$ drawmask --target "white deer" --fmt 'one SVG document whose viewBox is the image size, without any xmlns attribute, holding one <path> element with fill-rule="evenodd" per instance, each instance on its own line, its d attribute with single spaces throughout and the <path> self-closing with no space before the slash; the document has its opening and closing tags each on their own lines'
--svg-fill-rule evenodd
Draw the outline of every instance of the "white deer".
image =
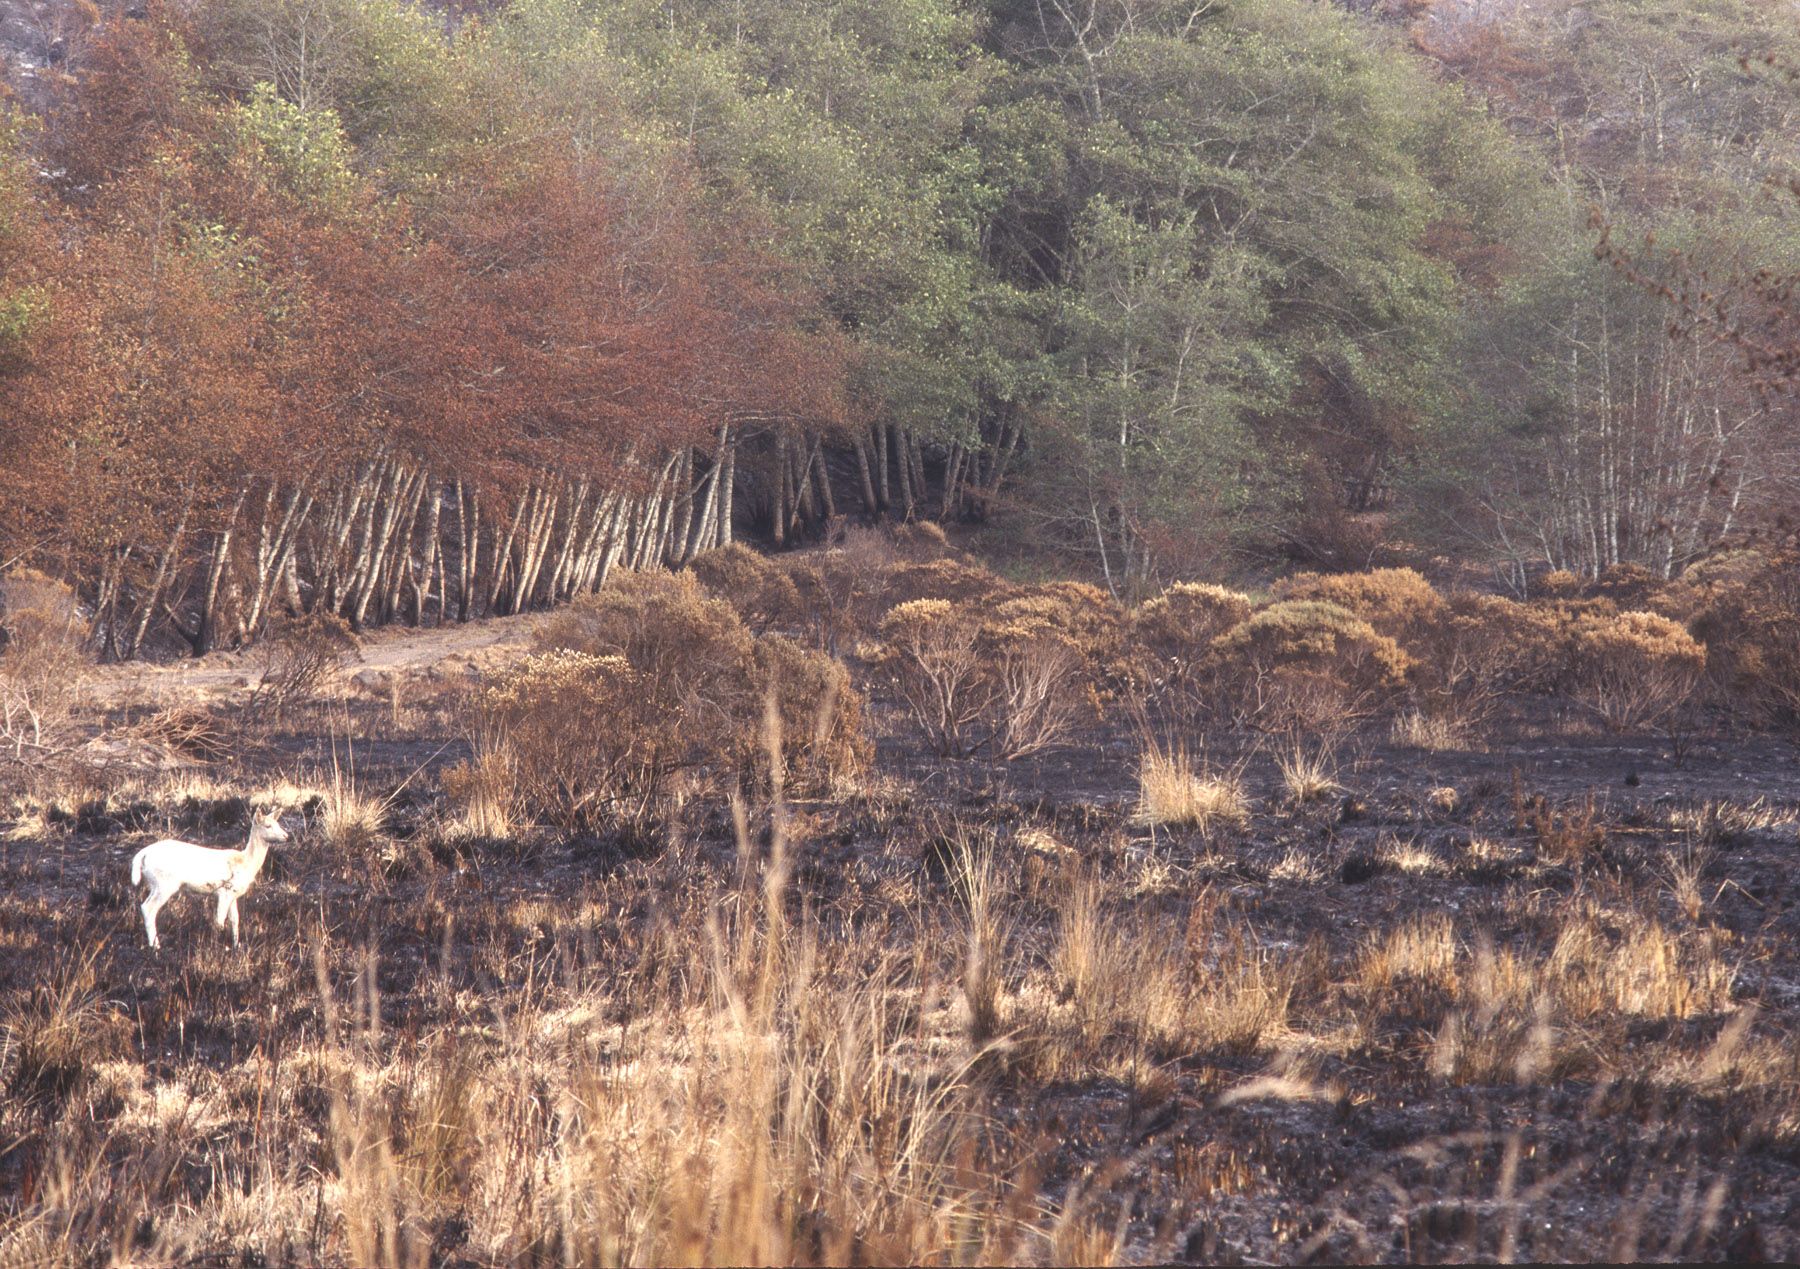
<svg viewBox="0 0 1800 1269">
<path fill-rule="evenodd" d="M 217 895 L 215 926 L 223 930 L 228 920 L 234 947 L 239 941 L 238 899 L 251 887 L 261 869 L 271 844 L 289 841 L 273 809 L 265 813 L 253 813 L 248 841 L 242 850 L 214 849 L 174 839 L 160 840 L 138 851 L 131 864 L 132 884 L 148 883 L 148 893 L 141 906 L 150 948 L 160 949 L 156 925 L 157 912 L 182 889 Z"/>
</svg>

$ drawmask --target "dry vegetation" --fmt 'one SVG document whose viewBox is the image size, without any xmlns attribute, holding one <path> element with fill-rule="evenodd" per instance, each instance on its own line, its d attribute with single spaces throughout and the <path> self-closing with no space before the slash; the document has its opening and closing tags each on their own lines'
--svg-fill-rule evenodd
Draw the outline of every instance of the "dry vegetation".
<svg viewBox="0 0 1800 1269">
<path fill-rule="evenodd" d="M 1786 684 L 1795 616 L 1772 560 L 1616 598 L 1571 586 L 1531 604 L 1439 591 L 1407 570 L 1293 580 L 1266 601 L 1184 585 L 1125 613 L 1087 587 L 1009 585 L 930 538 L 871 535 L 774 562 L 735 548 L 683 574 L 629 574 L 536 627 L 532 642 L 465 675 L 423 671 L 370 688 L 342 650 L 310 673 L 284 650 L 216 699 L 80 698 L 82 682 L 142 672 L 82 666 L 59 591 L 29 576 L 8 581 L 0 684 L 39 703 L 32 739 L 9 741 L 0 881 L 0 1262 L 408 1265 L 1790 1258 L 1800 1254 L 1800 973 L 1793 874 L 1800 801 Z M 124 872 L 132 850 L 159 835 L 234 841 L 253 803 L 281 807 L 292 835 L 243 904 L 245 948 L 232 951 L 190 897 L 164 911 L 162 957 L 145 951 Z"/>
</svg>

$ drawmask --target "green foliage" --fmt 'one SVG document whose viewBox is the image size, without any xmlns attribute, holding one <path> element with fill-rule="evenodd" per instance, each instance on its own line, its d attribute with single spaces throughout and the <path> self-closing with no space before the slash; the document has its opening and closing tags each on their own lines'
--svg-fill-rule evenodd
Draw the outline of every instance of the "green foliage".
<svg viewBox="0 0 1800 1269">
<path fill-rule="evenodd" d="M 327 107 L 308 110 L 280 98 L 272 84 L 257 83 L 248 101 L 236 107 L 231 123 L 235 137 L 275 179 L 303 202 L 329 214 L 349 209 L 356 191 L 356 179 L 351 169 L 352 151 L 336 113 Z"/>
</svg>

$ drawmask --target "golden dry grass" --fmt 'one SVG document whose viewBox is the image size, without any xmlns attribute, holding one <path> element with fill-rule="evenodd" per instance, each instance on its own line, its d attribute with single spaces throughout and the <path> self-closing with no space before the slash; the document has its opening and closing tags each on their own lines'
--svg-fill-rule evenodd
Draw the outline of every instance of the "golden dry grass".
<svg viewBox="0 0 1800 1269">
<path fill-rule="evenodd" d="M 1155 827 L 1241 828 L 1249 821 L 1249 801 L 1240 778 L 1234 773 L 1197 768 L 1185 750 L 1151 747 L 1141 755 L 1139 770 L 1139 794 L 1135 822 Z"/>
</svg>

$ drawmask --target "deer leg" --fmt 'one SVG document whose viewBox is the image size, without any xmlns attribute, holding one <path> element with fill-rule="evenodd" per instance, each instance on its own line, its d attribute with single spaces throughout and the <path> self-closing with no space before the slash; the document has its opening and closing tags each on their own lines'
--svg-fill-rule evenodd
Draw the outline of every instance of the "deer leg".
<svg viewBox="0 0 1800 1269">
<path fill-rule="evenodd" d="M 149 947 L 154 950 L 160 948 L 156 926 L 156 918 L 160 909 L 166 901 L 166 897 L 153 887 L 140 906 L 144 921 Z"/>
<path fill-rule="evenodd" d="M 232 943 L 234 947 L 239 946 L 239 914 L 236 896 L 233 896 L 228 911 Z"/>
<path fill-rule="evenodd" d="M 217 902 L 214 923 L 216 928 L 223 930 L 226 926 L 228 918 L 233 915 L 235 896 L 229 891 L 223 889 L 217 892 Z"/>
</svg>

